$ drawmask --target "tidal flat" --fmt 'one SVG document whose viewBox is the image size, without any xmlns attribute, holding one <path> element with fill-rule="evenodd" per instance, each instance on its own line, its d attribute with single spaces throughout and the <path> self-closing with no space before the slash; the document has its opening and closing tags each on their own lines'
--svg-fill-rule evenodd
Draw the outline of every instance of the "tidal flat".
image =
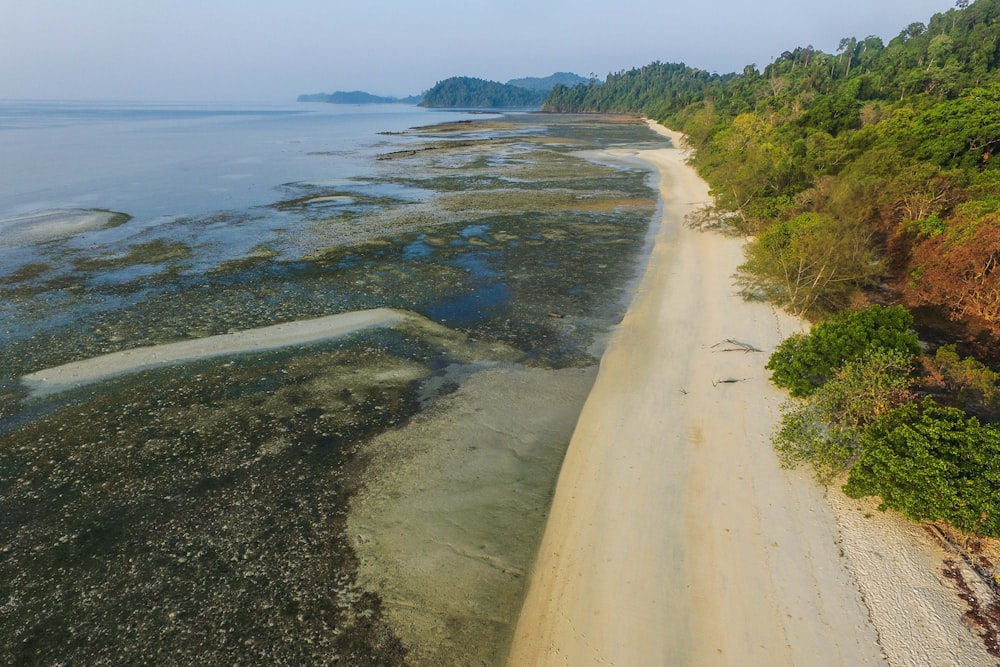
<svg viewBox="0 0 1000 667">
<path fill-rule="evenodd" d="M 638 163 L 593 158 L 600 149 L 663 145 L 645 125 L 632 119 L 516 114 L 416 128 L 389 142 L 372 170 L 359 177 L 324 179 L 318 154 L 316 180 L 285 183 L 269 205 L 202 216 L 136 222 L 122 210 L 117 227 L 53 237 L 0 256 L 0 505 L 0 652 L 13 664 L 502 664 L 565 447 L 595 372 L 604 338 L 622 314 L 648 239 L 657 201 L 648 170 Z M 32 400 L 20 378 L 40 370 L 136 347 L 170 343 L 371 308 L 404 310 L 426 324 L 360 332 L 342 339 L 158 368 Z"/>
</svg>

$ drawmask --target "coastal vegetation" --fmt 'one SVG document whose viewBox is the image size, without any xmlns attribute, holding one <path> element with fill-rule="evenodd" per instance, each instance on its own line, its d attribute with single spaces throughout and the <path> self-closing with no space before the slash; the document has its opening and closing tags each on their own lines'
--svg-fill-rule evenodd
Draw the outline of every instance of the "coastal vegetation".
<svg viewBox="0 0 1000 667">
<path fill-rule="evenodd" d="M 960 357 L 952 346 L 941 347 L 933 359 L 924 360 L 929 370 L 923 377 L 916 372 L 920 347 L 908 326 L 913 322 L 903 307 L 885 308 L 876 306 L 817 325 L 809 334 L 792 336 L 778 347 L 768 363 L 774 382 L 801 398 L 785 404 L 782 421 L 773 441 L 784 465 L 811 464 L 822 481 L 829 482 L 846 473 L 845 493 L 853 497 L 880 496 L 882 508 L 896 509 L 915 521 L 943 521 L 958 530 L 1000 538 L 1000 476 L 996 470 L 1000 455 L 1000 425 L 982 422 L 956 405 L 942 405 L 932 395 L 935 374 L 938 386 L 951 385 L 943 400 L 977 405 L 979 413 L 995 420 L 1000 407 L 996 382 L 1000 375 L 974 359 Z"/>
<path fill-rule="evenodd" d="M 432 108 L 499 108 L 540 107 L 549 93 L 545 90 L 531 90 L 512 85 L 470 77 L 452 77 L 439 82 L 425 93 L 420 105 Z"/>
<path fill-rule="evenodd" d="M 543 105 L 550 112 L 638 112 L 686 133 L 694 164 L 710 185 L 715 205 L 696 220 L 747 234 L 746 259 L 737 280 L 746 297 L 766 299 L 818 323 L 809 335 L 792 336 L 776 350 L 768 365 L 775 383 L 793 394 L 774 442 L 785 464 L 810 462 L 825 481 L 847 474 L 846 492 L 854 496 L 873 495 L 915 520 L 943 521 L 963 531 L 1000 536 L 1000 478 L 996 474 L 1000 437 L 997 374 L 989 365 L 1000 361 L 1000 161 L 1000 0 L 959 1 L 950 10 L 907 25 L 887 43 L 877 36 L 843 38 L 834 54 L 806 46 L 786 51 L 765 67 L 749 64 L 739 73 L 719 75 L 682 64 L 655 63 L 571 87 L 557 86 Z M 926 337 L 932 353 L 922 357 L 913 326 Z"/>
<path fill-rule="evenodd" d="M 842 39 L 837 53 L 828 54 L 806 45 L 785 52 L 761 70 L 753 63 L 739 73 L 719 75 L 682 64 L 657 63 L 608 75 L 605 81 L 555 88 L 543 108 L 552 111 L 642 113 L 684 132 L 694 151 L 694 164 L 713 188 L 716 218 L 753 236 L 745 272 L 748 288 L 815 319 L 849 306 L 858 295 L 878 287 L 880 299 L 937 312 L 963 325 L 968 333 L 984 332 L 973 348 L 982 355 L 997 354 L 996 336 L 1000 333 L 1000 199 L 995 195 L 1000 176 L 995 157 L 1000 141 L 1000 1 L 960 2 L 955 8 L 932 17 L 928 23 L 913 22 L 887 43 L 875 36 Z"/>
<path fill-rule="evenodd" d="M 553 74 L 545 77 L 527 77 L 508 80 L 507 85 L 518 87 L 531 90 L 551 91 L 556 85 L 571 86 L 588 82 L 586 78 L 571 72 L 557 72 Z"/>
</svg>

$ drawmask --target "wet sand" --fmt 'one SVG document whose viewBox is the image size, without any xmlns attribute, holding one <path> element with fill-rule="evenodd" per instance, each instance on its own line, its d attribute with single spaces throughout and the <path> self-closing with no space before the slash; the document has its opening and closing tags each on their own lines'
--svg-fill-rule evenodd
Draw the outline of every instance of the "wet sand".
<svg viewBox="0 0 1000 667">
<path fill-rule="evenodd" d="M 346 529 L 359 559 L 359 586 L 380 595 L 383 614 L 408 650 L 408 665 L 504 665 L 525 589 L 526 578 L 544 527 L 544 517 L 574 424 L 596 373 L 596 368 L 548 370 L 505 364 L 473 369 L 457 390 L 415 417 L 406 427 L 386 433 L 363 447 L 371 459 L 364 476 L 364 487 L 352 501 Z"/>
<path fill-rule="evenodd" d="M 952 657 L 936 664 L 991 664 L 977 637 L 962 624 L 952 589 L 933 575 L 934 557 L 912 535 L 885 546 L 878 545 L 882 531 L 898 532 L 901 525 L 844 521 L 854 506 L 834 510 L 808 472 L 781 470 L 768 440 L 785 396 L 770 384 L 764 364 L 777 343 L 804 325 L 762 303 L 747 303 L 738 296 L 730 278 L 742 259 L 742 240 L 688 229 L 683 216 L 708 199 L 707 186 L 685 162 L 684 151 L 668 148 L 639 153 L 659 169 L 664 220 L 639 290 L 602 360 L 600 372 L 579 419 L 563 467 L 508 662 L 513 667 L 537 665 L 843 665 L 920 664 L 918 656 Z M 893 557 L 927 563 L 921 579 L 891 567 Z M 752 344 L 764 353 L 722 352 L 715 344 L 730 338 Z M 921 617 L 938 619 L 916 630 L 905 616 L 914 605 L 922 605 Z M 891 565 L 867 572 L 856 565 L 884 560 Z M 682 137 L 657 127 L 677 144 Z"/>
<path fill-rule="evenodd" d="M 76 209 L 38 211 L 27 215 L 0 219 L 0 248 L 14 248 L 43 243 L 72 236 L 81 233 L 104 228 L 112 224 L 118 214 L 108 211 Z"/>
</svg>

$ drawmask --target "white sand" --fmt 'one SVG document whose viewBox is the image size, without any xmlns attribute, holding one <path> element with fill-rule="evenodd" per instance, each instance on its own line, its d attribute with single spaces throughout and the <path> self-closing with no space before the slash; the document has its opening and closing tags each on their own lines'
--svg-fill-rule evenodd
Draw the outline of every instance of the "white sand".
<svg viewBox="0 0 1000 667">
<path fill-rule="evenodd" d="M 21 381 L 29 390 L 31 397 L 37 398 L 118 376 L 159 367 L 222 356 L 272 350 L 338 338 L 371 328 L 395 326 L 412 315 L 387 308 L 357 311 L 308 320 L 303 320 L 180 342 L 130 349 L 42 370 L 21 377 Z"/>
<path fill-rule="evenodd" d="M 112 220 L 115 214 L 107 211 L 75 209 L 40 211 L 25 215 L 0 219 L 0 247 L 14 248 L 43 243 L 106 227 Z"/>
<path fill-rule="evenodd" d="M 600 373 L 579 420 L 561 472 L 553 505 L 514 639 L 509 665 L 619 666 L 960 664 L 946 658 L 961 656 L 961 664 L 992 664 L 975 635 L 962 625 L 951 589 L 933 574 L 934 558 L 913 534 L 882 549 L 865 547 L 887 530 L 885 523 L 838 521 L 822 489 L 804 471 L 782 471 L 768 441 L 784 396 L 769 383 L 764 364 L 777 342 L 803 325 L 763 304 L 745 302 L 735 294 L 731 276 L 742 260 L 742 241 L 686 228 L 682 217 L 708 199 L 707 188 L 675 148 L 640 153 L 659 169 L 664 219 L 639 291 L 603 358 Z M 712 346 L 729 337 L 755 345 L 765 353 L 721 352 Z M 925 564 L 899 574 L 891 563 L 896 558 Z M 861 571 L 852 564 L 882 560 L 879 570 Z M 920 620 L 899 619 L 914 605 L 921 605 Z M 914 649 L 879 640 L 891 634 Z M 680 137 L 654 125 L 678 145 Z"/>
</svg>

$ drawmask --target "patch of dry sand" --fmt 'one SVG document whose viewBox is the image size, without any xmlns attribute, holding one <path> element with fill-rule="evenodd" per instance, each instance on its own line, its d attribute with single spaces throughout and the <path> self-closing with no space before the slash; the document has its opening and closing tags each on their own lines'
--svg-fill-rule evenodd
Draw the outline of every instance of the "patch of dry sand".
<svg viewBox="0 0 1000 667">
<path fill-rule="evenodd" d="M 385 308 L 356 311 L 319 318 L 289 322 L 270 326 L 172 343 L 129 349 L 41 370 L 22 376 L 21 381 L 28 389 L 33 399 L 123 375 L 165 366 L 222 356 L 277 349 L 342 337 L 370 328 L 393 326 L 413 316 L 403 312 Z"/>
</svg>

